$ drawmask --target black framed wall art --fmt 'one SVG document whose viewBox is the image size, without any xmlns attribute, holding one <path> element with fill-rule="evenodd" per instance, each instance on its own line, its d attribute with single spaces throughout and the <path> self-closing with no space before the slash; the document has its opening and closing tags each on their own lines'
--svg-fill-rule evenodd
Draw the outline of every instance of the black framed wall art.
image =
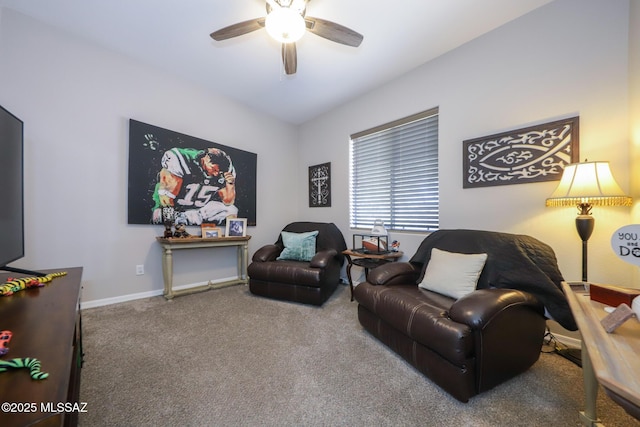
<svg viewBox="0 0 640 427">
<path fill-rule="evenodd" d="M 483 187 L 560 180 L 565 165 L 579 161 L 579 116 L 519 129 L 493 135 L 463 141 L 463 188 Z"/>
<path fill-rule="evenodd" d="M 309 207 L 331 207 L 331 162 L 321 164 L 312 166 L 309 167 L 308 179 L 309 191 Z"/>
<path fill-rule="evenodd" d="M 175 221 L 200 226 L 204 223 L 215 225 L 225 225 L 228 217 L 247 218 L 247 225 L 256 225 L 256 180 L 257 154 L 147 124 L 131 119 L 129 125 L 128 224 L 158 224 L 162 222 L 162 206 L 173 206 Z"/>
</svg>

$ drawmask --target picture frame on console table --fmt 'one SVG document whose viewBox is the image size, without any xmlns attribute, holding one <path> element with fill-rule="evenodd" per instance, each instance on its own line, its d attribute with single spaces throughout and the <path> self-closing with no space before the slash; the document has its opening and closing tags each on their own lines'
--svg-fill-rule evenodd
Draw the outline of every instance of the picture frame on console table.
<svg viewBox="0 0 640 427">
<path fill-rule="evenodd" d="M 226 222 L 225 237 L 246 237 L 247 218 L 227 218 Z"/>
<path fill-rule="evenodd" d="M 222 230 L 219 226 L 218 228 L 215 224 L 211 224 L 205 223 L 201 225 L 201 231 L 202 229 L 201 237 L 204 238 L 218 238 L 223 237 Z"/>
</svg>

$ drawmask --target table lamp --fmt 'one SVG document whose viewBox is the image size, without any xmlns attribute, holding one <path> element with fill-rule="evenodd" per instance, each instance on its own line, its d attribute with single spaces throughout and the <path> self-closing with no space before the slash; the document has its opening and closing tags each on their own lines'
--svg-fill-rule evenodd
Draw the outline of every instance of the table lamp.
<svg viewBox="0 0 640 427">
<path fill-rule="evenodd" d="M 594 219 L 591 215 L 592 206 L 631 206 L 632 199 L 624 193 L 613 177 L 608 162 L 586 162 L 569 164 L 565 167 L 559 184 L 551 196 L 546 199 L 546 206 L 560 207 L 571 206 L 577 206 L 579 213 L 575 220 L 577 231 L 582 241 L 582 281 L 587 282 L 587 243 L 594 228 Z"/>
</svg>

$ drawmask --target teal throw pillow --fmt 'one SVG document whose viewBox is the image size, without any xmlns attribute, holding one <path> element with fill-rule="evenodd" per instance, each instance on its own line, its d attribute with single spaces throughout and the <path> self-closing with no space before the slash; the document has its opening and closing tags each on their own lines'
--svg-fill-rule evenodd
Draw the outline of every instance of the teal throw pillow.
<svg viewBox="0 0 640 427">
<path fill-rule="evenodd" d="M 277 259 L 282 260 L 310 261 L 316 252 L 316 236 L 318 235 L 318 231 L 314 231 L 302 233 L 284 232 L 281 232 L 283 243 L 285 247 Z"/>
</svg>

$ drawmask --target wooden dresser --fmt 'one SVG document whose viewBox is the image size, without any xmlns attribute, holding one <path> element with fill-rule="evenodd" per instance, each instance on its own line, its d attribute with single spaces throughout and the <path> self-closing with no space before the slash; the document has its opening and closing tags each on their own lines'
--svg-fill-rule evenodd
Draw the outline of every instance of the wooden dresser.
<svg viewBox="0 0 640 427">
<path fill-rule="evenodd" d="M 75 267 L 42 271 L 48 273 L 64 271 L 68 274 L 54 279 L 43 287 L 23 290 L 9 296 L 0 296 L 0 330 L 9 330 L 13 334 L 8 346 L 10 351 L 0 359 L 9 360 L 16 358 L 38 358 L 41 363 L 41 371 L 49 374 L 48 378 L 34 381 L 26 368 L 8 370 L 0 373 L 0 425 L 5 427 L 12 426 L 71 426 L 77 424 L 78 414 L 83 408 L 79 403 L 80 375 L 82 357 L 80 298 L 82 267 Z M 8 277 L 27 277 L 19 274 L 3 273 L 0 277 L 3 284 Z"/>
</svg>

